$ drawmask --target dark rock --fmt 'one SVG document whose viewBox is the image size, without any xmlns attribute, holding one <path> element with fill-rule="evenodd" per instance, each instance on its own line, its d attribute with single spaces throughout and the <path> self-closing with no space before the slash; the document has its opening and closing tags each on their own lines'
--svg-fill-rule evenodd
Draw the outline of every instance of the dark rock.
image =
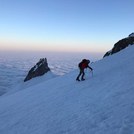
<svg viewBox="0 0 134 134">
<path fill-rule="evenodd" d="M 103 57 L 105 57 L 113 54 L 118 52 L 123 49 L 129 46 L 130 45 L 134 45 L 134 33 L 133 33 L 128 36 L 128 37 L 118 41 L 119 42 L 115 43 L 113 48 L 111 48 L 113 49 L 107 52 L 106 53 Z"/>
<path fill-rule="evenodd" d="M 26 77 L 24 80 L 24 82 L 25 82 L 35 77 L 44 75 L 46 73 L 51 70 L 50 69 L 48 66 L 47 59 L 45 58 L 46 59 L 42 58 L 38 61 L 40 62 L 37 62 L 35 66 L 31 68 Z"/>
<path fill-rule="evenodd" d="M 107 52 L 106 52 L 104 56 L 102 57 L 105 57 L 111 55 L 112 50 L 111 50 Z"/>
<path fill-rule="evenodd" d="M 130 37 L 134 37 L 134 33 L 132 33 L 128 36 Z"/>
</svg>

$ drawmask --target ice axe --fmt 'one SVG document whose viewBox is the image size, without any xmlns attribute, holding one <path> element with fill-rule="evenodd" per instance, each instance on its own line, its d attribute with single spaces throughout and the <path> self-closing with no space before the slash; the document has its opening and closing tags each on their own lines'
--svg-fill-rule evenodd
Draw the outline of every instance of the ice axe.
<svg viewBox="0 0 134 134">
<path fill-rule="evenodd" d="M 93 78 L 93 70 L 90 71 L 92 76 Z"/>
<path fill-rule="evenodd" d="M 92 76 L 93 78 L 93 70 L 91 70 Z"/>
</svg>

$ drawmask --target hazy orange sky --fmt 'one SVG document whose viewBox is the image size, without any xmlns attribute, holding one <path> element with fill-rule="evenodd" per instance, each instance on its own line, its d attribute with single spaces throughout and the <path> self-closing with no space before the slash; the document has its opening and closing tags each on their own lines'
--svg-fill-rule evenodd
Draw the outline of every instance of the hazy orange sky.
<svg viewBox="0 0 134 134">
<path fill-rule="evenodd" d="M 77 52 L 91 52 L 89 51 L 96 52 L 104 52 L 110 49 L 109 45 L 104 42 L 90 42 L 80 41 L 82 42 L 67 41 L 63 42 L 59 41 L 47 41 L 49 42 L 41 41 L 36 41 L 24 40 L 20 41 L 15 39 L 13 40 L 14 39 L 8 40 L 10 39 L 4 39 L 6 40 L 1 40 L 0 43 L 0 49 L 3 50 L 26 50 L 30 51 L 29 50 L 33 51 L 37 50 L 38 51 L 61 51 L 74 52 L 72 51 Z M 105 48 L 104 46 L 105 44 Z"/>
</svg>

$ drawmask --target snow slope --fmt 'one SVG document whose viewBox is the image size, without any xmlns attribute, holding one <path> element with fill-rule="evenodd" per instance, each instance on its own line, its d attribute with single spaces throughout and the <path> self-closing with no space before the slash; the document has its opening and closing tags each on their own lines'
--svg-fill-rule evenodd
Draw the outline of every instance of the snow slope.
<svg viewBox="0 0 134 134">
<path fill-rule="evenodd" d="M 82 82 L 76 82 L 75 79 L 78 73 L 78 70 L 73 71 L 69 74 L 51 79 L 33 86 L 28 87 L 18 92 L 13 93 L 9 95 L 4 95 L 0 97 L 0 134 L 133 134 L 134 132 L 134 81 L 133 83 L 134 75 L 134 68 L 133 70 L 134 62 L 133 63 L 134 55 L 134 46 L 130 46 L 125 49 L 111 56 L 94 63 L 91 65 L 94 69 L 94 73 L 93 78 L 89 71 L 86 71 L 86 80 Z"/>
<path fill-rule="evenodd" d="M 24 80 L 13 86 L 12 85 L 12 89 L 11 89 L 5 94 L 3 95 L 8 95 L 16 92 L 24 89 L 32 86 L 37 85 L 48 80 L 52 79 L 56 77 L 57 77 L 59 76 L 55 74 L 50 71 L 49 72 L 42 76 L 33 78 L 30 80 L 26 82 L 24 82 Z"/>
</svg>

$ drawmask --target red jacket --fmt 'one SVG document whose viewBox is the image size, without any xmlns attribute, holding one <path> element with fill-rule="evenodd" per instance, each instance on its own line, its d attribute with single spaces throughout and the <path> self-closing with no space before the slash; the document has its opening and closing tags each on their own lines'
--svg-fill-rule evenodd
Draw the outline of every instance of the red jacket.
<svg viewBox="0 0 134 134">
<path fill-rule="evenodd" d="M 84 69 L 88 67 L 88 63 L 84 62 L 83 64 L 82 62 L 81 68 Z"/>
</svg>

